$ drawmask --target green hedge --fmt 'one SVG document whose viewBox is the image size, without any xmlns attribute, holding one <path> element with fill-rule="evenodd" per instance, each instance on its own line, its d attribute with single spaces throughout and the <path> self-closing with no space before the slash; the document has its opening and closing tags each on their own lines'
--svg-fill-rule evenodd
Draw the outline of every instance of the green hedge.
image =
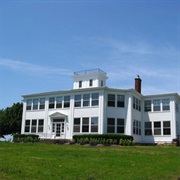
<svg viewBox="0 0 180 180">
<path fill-rule="evenodd" d="M 133 136 L 126 135 L 114 134 L 85 134 L 81 135 L 74 135 L 73 138 L 76 143 L 85 144 L 115 144 L 125 145 L 128 144 L 126 145 L 131 145 L 133 141 Z"/>
<path fill-rule="evenodd" d="M 34 134 L 15 134 L 13 137 L 13 142 L 18 143 L 22 142 L 25 143 L 30 143 L 39 142 L 39 136 Z"/>
</svg>

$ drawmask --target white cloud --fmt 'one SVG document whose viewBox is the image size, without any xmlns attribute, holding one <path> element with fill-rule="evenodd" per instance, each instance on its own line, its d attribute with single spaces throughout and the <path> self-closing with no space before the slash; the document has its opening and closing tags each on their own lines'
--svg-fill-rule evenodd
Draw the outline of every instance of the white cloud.
<svg viewBox="0 0 180 180">
<path fill-rule="evenodd" d="M 68 69 L 64 69 L 51 67 L 43 66 L 35 64 L 25 62 L 21 61 L 14 60 L 10 59 L 0 59 L 0 66 L 5 67 L 7 68 L 15 71 L 19 71 L 30 74 L 36 75 L 40 76 L 38 75 L 68 75 L 68 76 L 72 74 Z"/>
</svg>

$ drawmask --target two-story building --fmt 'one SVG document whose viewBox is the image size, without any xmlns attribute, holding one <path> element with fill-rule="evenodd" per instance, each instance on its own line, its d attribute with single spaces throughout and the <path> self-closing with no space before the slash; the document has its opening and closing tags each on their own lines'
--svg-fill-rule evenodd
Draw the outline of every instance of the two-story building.
<svg viewBox="0 0 180 180">
<path fill-rule="evenodd" d="M 23 113 L 21 134 L 38 134 L 41 139 L 72 139 L 74 134 L 98 134 L 117 133 L 131 135 L 133 136 L 135 142 L 144 143 L 148 143 L 165 142 L 169 143 L 180 134 L 180 96 L 176 93 L 161 94 L 144 96 L 141 93 L 141 81 L 140 77 L 135 78 L 135 89 L 123 89 L 107 88 L 106 83 L 107 77 L 106 73 L 99 69 L 89 70 L 74 73 L 73 77 L 74 81 L 73 85 L 73 89 L 69 90 L 40 93 L 35 94 L 23 95 Z"/>
</svg>

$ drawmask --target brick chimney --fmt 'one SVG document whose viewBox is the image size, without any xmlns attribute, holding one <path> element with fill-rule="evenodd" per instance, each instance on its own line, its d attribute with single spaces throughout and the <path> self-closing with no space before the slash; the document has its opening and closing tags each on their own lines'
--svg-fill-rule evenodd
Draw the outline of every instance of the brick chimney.
<svg viewBox="0 0 180 180">
<path fill-rule="evenodd" d="M 140 77 L 139 76 L 138 74 L 136 79 L 135 77 L 135 90 L 140 93 L 141 93 L 141 81 L 142 81 Z"/>
</svg>

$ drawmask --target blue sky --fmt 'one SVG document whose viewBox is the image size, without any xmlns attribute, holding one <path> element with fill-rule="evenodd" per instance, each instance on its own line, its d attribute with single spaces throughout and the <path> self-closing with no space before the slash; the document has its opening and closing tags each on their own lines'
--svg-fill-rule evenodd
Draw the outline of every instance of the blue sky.
<svg viewBox="0 0 180 180">
<path fill-rule="evenodd" d="M 90 69 L 99 68 L 106 72 L 109 78 L 106 86 L 116 88 L 134 88 L 134 79 L 138 74 L 142 79 L 142 95 L 155 94 L 176 92 L 180 94 L 180 1 L 172 0 L 125 0 L 80 0 L 82 1 L 74 0 L 54 0 L 50 1 L 42 0 L 0 0 L 0 109 L 8 107 L 17 102 L 21 102 L 22 98 L 20 95 L 60 90 L 72 89 L 72 76 L 75 71 Z"/>
</svg>

